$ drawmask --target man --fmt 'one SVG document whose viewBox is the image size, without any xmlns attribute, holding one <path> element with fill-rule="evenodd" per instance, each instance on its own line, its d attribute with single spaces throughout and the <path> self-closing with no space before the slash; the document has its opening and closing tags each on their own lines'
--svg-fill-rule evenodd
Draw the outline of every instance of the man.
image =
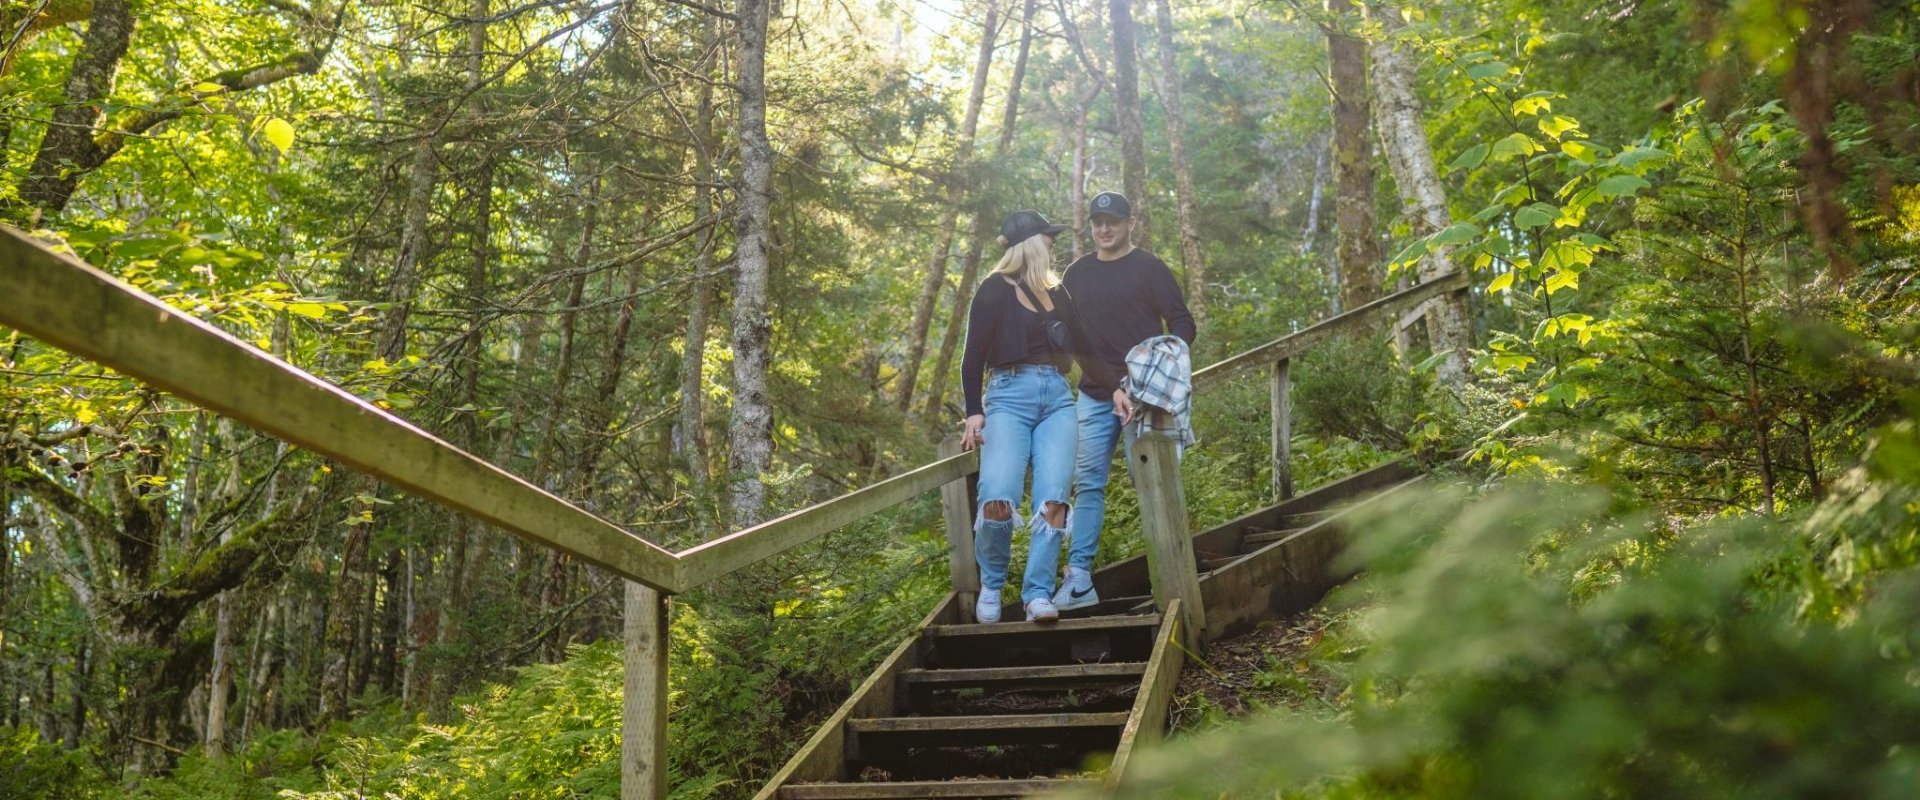
<svg viewBox="0 0 1920 800">
<path fill-rule="evenodd" d="M 1068 269 L 1063 280 L 1082 316 L 1092 352 L 1088 355 L 1112 367 L 1116 379 L 1127 375 L 1126 355 L 1133 346 L 1153 337 L 1172 334 L 1192 345 L 1197 330 L 1177 280 L 1168 266 L 1156 256 L 1131 244 L 1132 221 L 1130 200 L 1116 192 L 1102 192 L 1090 200 L 1089 215 L 1096 250 L 1076 260 Z M 1134 433 L 1125 427 L 1135 411 L 1126 392 L 1117 386 L 1095 384 L 1083 374 L 1076 410 L 1079 435 L 1067 575 L 1053 598 L 1059 611 L 1088 606 L 1099 602 L 1090 577 L 1103 523 L 1108 483 L 1115 444 L 1124 438 L 1130 455 Z"/>
</svg>

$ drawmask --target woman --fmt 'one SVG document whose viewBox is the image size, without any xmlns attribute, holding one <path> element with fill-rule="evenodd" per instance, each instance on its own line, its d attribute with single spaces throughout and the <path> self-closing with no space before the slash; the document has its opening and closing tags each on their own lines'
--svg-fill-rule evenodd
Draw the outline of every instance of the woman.
<svg viewBox="0 0 1920 800">
<path fill-rule="evenodd" d="M 1030 467 L 1032 478 L 1029 555 L 1021 595 L 1029 621 L 1051 621 L 1059 618 L 1052 600 L 1060 547 L 1066 526 L 1077 441 L 1076 412 L 1066 373 L 1086 340 L 1070 299 L 1054 271 L 1050 246 L 1065 226 L 1051 224 L 1036 211 L 1022 210 L 1005 217 L 999 241 L 1006 250 L 992 274 L 983 281 L 972 302 L 962 366 L 966 411 L 961 442 L 964 449 L 981 448 L 975 549 L 982 583 L 974 614 L 978 623 L 998 622 L 1001 616 L 1001 592 L 1007 576 L 1016 509 Z M 1085 359 L 1082 367 L 1103 375 L 1111 371 L 1094 359 Z"/>
</svg>

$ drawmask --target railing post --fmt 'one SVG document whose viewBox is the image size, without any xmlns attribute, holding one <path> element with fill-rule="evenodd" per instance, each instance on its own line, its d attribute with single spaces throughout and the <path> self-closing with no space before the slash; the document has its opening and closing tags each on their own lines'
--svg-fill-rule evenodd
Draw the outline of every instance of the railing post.
<svg viewBox="0 0 1920 800">
<path fill-rule="evenodd" d="M 948 482 L 941 487 L 942 506 L 949 548 L 949 569 L 953 590 L 957 593 L 961 612 L 965 618 L 971 619 L 980 584 L 974 548 L 972 487 L 978 476 L 974 474 Z M 963 452 L 958 437 L 950 437 L 942 441 L 939 451 L 942 460 Z"/>
<path fill-rule="evenodd" d="M 667 796 L 667 676 L 670 596 L 639 583 L 627 581 L 624 602 L 625 665 L 621 786 L 621 800 L 664 800 Z"/>
<path fill-rule="evenodd" d="M 1179 466 L 1178 443 L 1163 434 L 1154 431 L 1138 438 L 1133 445 L 1129 469 L 1139 502 L 1143 534 L 1147 544 L 1147 559 L 1155 606 L 1164 611 L 1174 599 L 1180 600 L 1180 611 L 1184 619 L 1182 640 L 1190 647 L 1199 644 L 1206 630 L 1205 615 L 1199 584 Z"/>
<path fill-rule="evenodd" d="M 1276 502 L 1290 499 L 1295 495 L 1290 464 L 1290 359 L 1280 359 L 1274 363 L 1270 378 L 1272 489 Z"/>
</svg>

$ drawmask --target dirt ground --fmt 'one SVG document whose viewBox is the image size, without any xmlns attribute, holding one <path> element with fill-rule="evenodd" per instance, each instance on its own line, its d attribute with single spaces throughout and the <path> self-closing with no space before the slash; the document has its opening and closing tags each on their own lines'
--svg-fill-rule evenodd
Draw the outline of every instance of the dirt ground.
<svg viewBox="0 0 1920 800">
<path fill-rule="evenodd" d="M 1311 713 L 1335 713 L 1347 684 L 1318 662 L 1316 651 L 1330 624 L 1336 624 L 1337 616 L 1319 611 L 1311 611 L 1266 623 L 1248 634 L 1207 644 L 1199 659 L 1188 658 L 1177 687 L 1174 706 L 1170 711 L 1170 722 L 1175 734 L 1204 728 L 1266 708 L 1285 707 Z"/>
</svg>

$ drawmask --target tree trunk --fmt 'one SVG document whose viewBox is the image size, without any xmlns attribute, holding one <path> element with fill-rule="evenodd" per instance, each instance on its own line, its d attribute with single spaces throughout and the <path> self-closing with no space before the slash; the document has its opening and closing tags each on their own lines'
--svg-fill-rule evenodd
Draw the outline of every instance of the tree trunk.
<svg viewBox="0 0 1920 800">
<path fill-rule="evenodd" d="M 438 165 L 436 154 L 437 136 L 422 136 L 416 145 L 408 174 L 408 191 L 398 255 L 388 288 L 389 307 L 385 313 L 378 351 L 381 358 L 394 363 L 405 357 L 408 317 L 420 283 L 421 262 L 427 246 L 428 222 Z"/>
<path fill-rule="evenodd" d="M 96 0 L 88 27 L 64 87 L 64 102 L 57 105 L 20 193 L 20 199 L 48 214 L 57 214 L 65 207 L 81 177 L 104 162 L 105 154 L 94 140 L 94 133 L 105 118 L 104 102 L 110 94 L 120 63 L 128 48 L 135 25 L 128 0 Z"/>
<path fill-rule="evenodd" d="M 1115 98 L 1122 137 L 1123 190 L 1132 204 L 1132 215 L 1135 221 L 1133 243 L 1144 249 L 1151 249 L 1150 201 L 1146 189 L 1147 172 L 1142 114 L 1138 89 L 1137 51 L 1136 38 L 1129 0 L 1109 0 Z"/>
<path fill-rule="evenodd" d="M 1187 145 L 1181 79 L 1179 72 L 1173 18 L 1169 0 L 1156 0 L 1158 25 L 1160 74 L 1158 84 L 1167 119 L 1170 153 L 1175 182 L 1181 255 L 1186 281 L 1186 301 L 1197 325 L 1204 327 L 1206 319 L 1206 270 L 1197 221 L 1197 199 Z"/>
<path fill-rule="evenodd" d="M 978 190 L 974 204 L 973 221 L 955 297 L 954 310 L 948 317 L 924 409 L 927 417 L 939 418 L 954 353 L 957 347 L 978 278 L 984 242 L 994 235 L 999 220 L 985 201 L 988 192 Z M 1010 81 L 999 134 L 992 155 L 993 163 L 1001 163 L 1014 138 L 1019 110 L 1020 96 L 1031 46 L 1031 22 L 1036 0 L 1026 0 L 1022 12 L 1020 42 Z"/>
<path fill-rule="evenodd" d="M 766 132 L 766 51 L 768 24 L 768 0 L 736 0 L 738 48 L 736 76 L 738 96 L 737 131 L 740 163 L 735 224 L 736 278 L 733 311 L 734 388 L 729 454 L 731 523 L 736 529 L 758 522 L 765 506 L 766 490 L 762 477 L 772 461 L 772 412 L 767 380 L 771 361 L 771 323 L 768 307 L 770 213 L 772 197 L 773 152 Z"/>
<path fill-rule="evenodd" d="M 914 313 L 909 334 L 909 345 L 896 391 L 895 405 L 903 411 L 909 407 L 925 352 L 933 314 L 941 290 L 946 284 L 946 265 L 949 258 L 959 210 L 969 193 L 967 176 L 971 169 L 971 158 L 978 121 L 988 81 L 999 24 L 999 0 L 987 0 L 986 14 L 978 47 L 970 91 L 957 143 L 952 169 L 948 177 L 952 191 L 938 229 L 935 247 Z"/>
<path fill-rule="evenodd" d="M 1350 0 L 1327 0 L 1327 10 L 1335 17 L 1327 31 L 1332 97 L 1336 234 L 1336 255 L 1340 280 L 1339 297 L 1342 309 L 1354 309 L 1380 296 L 1377 266 L 1382 262 L 1374 228 L 1374 173 L 1367 79 L 1367 54 L 1364 42 L 1347 32 L 1357 27 L 1359 19 Z"/>
<path fill-rule="evenodd" d="M 1321 215 L 1325 181 L 1327 176 L 1329 148 L 1326 133 L 1321 133 L 1314 136 L 1315 165 L 1311 182 L 1306 224 L 1301 237 L 1299 252 L 1304 256 L 1312 253 L 1315 248 L 1321 228 Z"/>
<path fill-rule="evenodd" d="M 707 486 L 709 465 L 704 416 L 704 352 L 707 343 L 709 284 L 703 274 L 710 268 L 718 237 L 716 228 L 708 227 L 694 265 L 696 276 L 689 288 L 688 314 L 680 370 L 680 407 L 672 443 L 674 454 L 685 466 L 694 493 L 702 493 Z M 704 219 L 714 214 L 714 203 L 709 185 L 716 177 L 712 156 L 714 144 L 714 95 L 712 82 L 703 82 L 699 91 L 694 124 L 695 134 L 694 150 L 697 181 L 694 193 L 695 217 Z M 721 46 L 717 20 L 709 16 L 707 29 L 709 44 L 717 49 Z"/>
<path fill-rule="evenodd" d="M 1409 52 L 1395 45 L 1390 33 L 1401 27 L 1397 9 L 1387 9 L 1382 16 L 1390 36 L 1371 47 L 1378 127 L 1396 185 L 1414 223 L 1414 236 L 1425 236 L 1451 225 L 1445 194 L 1428 141 L 1415 88 L 1416 72 Z M 1430 347 L 1449 353 L 1438 367 L 1439 378 L 1457 388 L 1463 386 L 1469 375 L 1468 352 L 1472 344 L 1472 331 L 1462 293 L 1447 293 L 1427 303 L 1425 317 Z M 1418 273 L 1423 284 L 1445 277 L 1458 269 L 1450 257 L 1451 246 L 1426 255 L 1419 264 Z"/>
</svg>

